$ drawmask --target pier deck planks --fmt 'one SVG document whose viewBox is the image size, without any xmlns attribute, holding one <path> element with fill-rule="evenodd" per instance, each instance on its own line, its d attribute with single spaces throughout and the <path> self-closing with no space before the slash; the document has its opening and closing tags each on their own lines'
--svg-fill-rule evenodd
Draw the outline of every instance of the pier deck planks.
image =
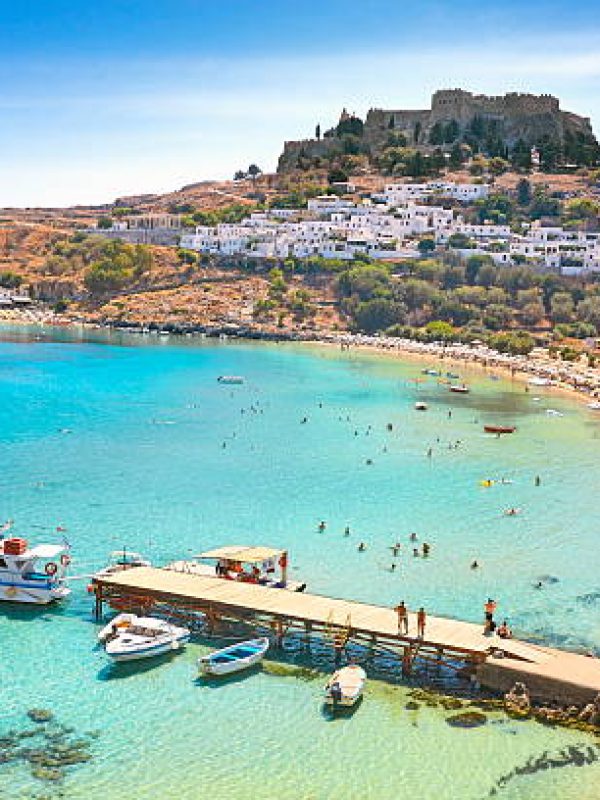
<svg viewBox="0 0 600 800">
<path fill-rule="evenodd" d="M 393 640 L 405 644 L 416 640 L 416 613 L 409 612 L 409 637 L 398 637 L 397 613 L 390 608 L 312 594 L 273 589 L 257 585 L 151 567 L 138 567 L 110 576 L 94 579 L 94 584 L 102 589 L 103 594 L 129 594 L 177 602 L 192 603 L 237 617 L 247 615 L 267 615 L 284 620 L 293 620 L 323 627 L 333 625 L 345 628 L 349 624 L 353 632 Z M 489 659 L 493 666 L 489 673 L 515 673 L 518 679 L 534 678 L 549 685 L 576 685 L 586 694 L 600 693 L 600 660 L 559 650 L 534 645 L 515 639 L 504 640 L 483 635 L 483 625 L 428 615 L 424 640 L 418 640 L 424 645 L 484 660 L 493 646 L 505 652 L 505 659 Z"/>
</svg>

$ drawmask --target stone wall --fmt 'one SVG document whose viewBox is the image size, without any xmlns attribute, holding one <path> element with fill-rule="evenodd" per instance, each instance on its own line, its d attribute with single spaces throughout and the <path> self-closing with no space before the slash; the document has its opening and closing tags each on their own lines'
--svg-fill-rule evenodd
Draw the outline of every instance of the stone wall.
<svg viewBox="0 0 600 800">
<path fill-rule="evenodd" d="M 499 96 L 478 95 L 461 89 L 443 89 L 433 93 L 430 109 L 417 110 L 393 109 L 370 109 L 366 117 L 362 140 L 365 151 L 373 158 L 389 143 L 390 133 L 395 132 L 403 133 L 409 146 L 417 146 L 425 150 L 430 149 L 428 138 L 435 123 L 446 123 L 452 120 L 458 122 L 462 135 L 470 122 L 477 117 L 496 120 L 498 133 L 510 149 L 520 138 L 531 145 L 544 136 L 563 141 L 566 131 L 582 134 L 587 138 L 594 138 L 589 119 L 560 109 L 559 99 L 549 94 L 536 95 L 514 92 Z M 284 151 L 279 160 L 278 171 L 282 172 L 299 167 L 303 160 L 329 156 L 342 152 L 341 140 L 334 136 L 323 140 L 310 139 L 285 143 Z M 415 142 L 415 132 L 419 133 L 419 139 Z"/>
</svg>

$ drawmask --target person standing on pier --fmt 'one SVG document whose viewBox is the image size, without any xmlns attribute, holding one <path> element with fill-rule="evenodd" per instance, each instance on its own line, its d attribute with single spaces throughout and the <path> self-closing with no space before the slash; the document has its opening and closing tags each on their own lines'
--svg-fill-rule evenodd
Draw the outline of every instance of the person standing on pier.
<svg viewBox="0 0 600 800">
<path fill-rule="evenodd" d="M 493 616 L 497 606 L 496 602 L 492 598 L 488 598 L 488 599 L 484 606 L 485 618 L 484 633 L 490 633 L 494 630 L 495 626 Z"/>
<path fill-rule="evenodd" d="M 422 606 L 417 613 L 417 634 L 419 638 L 424 638 L 426 619 L 426 612 Z"/>
<path fill-rule="evenodd" d="M 408 633 L 408 622 L 407 609 L 404 601 L 401 601 L 399 605 L 394 609 L 397 613 L 398 617 L 398 633 L 400 636 L 403 632 L 406 636 Z"/>
</svg>

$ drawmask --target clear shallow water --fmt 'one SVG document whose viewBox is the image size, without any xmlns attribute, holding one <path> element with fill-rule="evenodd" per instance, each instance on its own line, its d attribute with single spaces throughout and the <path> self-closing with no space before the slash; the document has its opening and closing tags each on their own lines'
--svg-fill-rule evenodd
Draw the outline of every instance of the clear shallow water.
<svg viewBox="0 0 600 800">
<path fill-rule="evenodd" d="M 263 543 L 289 546 L 295 571 L 314 591 L 392 605 L 401 599 L 439 613 L 480 621 L 483 599 L 492 594 L 515 629 L 550 643 L 600 649 L 600 567 L 597 495 L 600 482 L 599 419 L 569 400 L 473 373 L 469 397 L 451 395 L 432 380 L 414 387 L 421 365 L 315 348 L 99 336 L 99 342 L 23 341 L 0 341 L 0 519 L 15 518 L 17 532 L 39 540 L 52 540 L 57 525 L 65 525 L 75 553 L 74 573 L 102 565 L 108 551 L 122 545 L 141 550 L 158 563 L 223 543 Z M 74 599 L 61 610 L 23 611 L 0 605 L 0 729 L 24 726 L 28 707 L 48 707 L 78 732 L 98 730 L 93 761 L 72 771 L 60 789 L 72 798 L 244 798 L 394 798 L 408 792 L 423 798 L 484 798 L 500 777 L 540 753 L 591 742 L 587 737 L 493 717 L 481 730 L 450 729 L 441 710 L 404 711 L 408 688 L 373 682 L 363 705 L 352 718 L 329 722 L 320 712 L 321 679 L 306 681 L 260 673 L 217 688 L 194 684 L 195 658 L 206 649 L 197 644 L 157 667 L 111 668 L 93 644 L 95 628 L 84 582 L 76 584 Z M 600 766 L 557 769 L 514 778 L 498 794 L 506 798 L 596 797 Z M 21 766 L 0 766 L 0 797 L 31 797 L 48 791 Z M 430 560 L 412 559 L 408 534 L 414 530 L 434 546 Z M 483 422 L 515 422 L 519 432 L 500 439 L 482 435 Z M 405 546 L 396 571 L 391 574 L 389 545 L 397 539 Z M 244 386 L 226 387 L 216 383 L 219 374 L 245 374 Z M 481 478 L 508 477 L 515 483 L 482 488 Z M 532 587 L 540 575 L 559 578 L 539 591 Z M 425 415 L 412 410 L 417 397 L 431 404 Z M 520 517 L 504 518 L 503 508 L 523 507 Z M 328 520 L 326 533 L 316 533 L 319 520 Z M 474 557 L 483 565 L 476 573 L 468 568 Z M 355 551 L 359 539 L 369 546 L 364 554 Z M 547 416 L 547 407 L 562 411 L 562 417 Z"/>
</svg>

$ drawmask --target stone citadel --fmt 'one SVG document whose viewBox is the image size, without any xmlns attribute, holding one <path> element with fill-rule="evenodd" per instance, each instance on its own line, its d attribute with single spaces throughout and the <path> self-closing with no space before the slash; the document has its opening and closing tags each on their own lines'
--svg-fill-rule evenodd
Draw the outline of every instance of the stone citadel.
<svg viewBox="0 0 600 800">
<path fill-rule="evenodd" d="M 390 143 L 391 134 L 402 134 L 408 147 L 415 147 L 426 152 L 438 147 L 447 150 L 457 141 L 468 141 L 468 133 L 478 125 L 501 139 L 507 151 L 520 141 L 531 147 L 546 137 L 562 144 L 567 136 L 577 136 L 589 142 L 596 142 L 589 118 L 561 110 L 558 98 L 548 94 L 537 95 L 522 93 L 508 93 L 502 96 L 477 95 L 462 89 L 443 89 L 433 93 L 430 108 L 425 110 L 383 109 L 369 109 L 364 124 L 344 111 L 337 126 L 324 134 L 324 138 L 287 142 L 278 164 L 280 171 L 294 168 L 300 158 L 327 158 L 341 150 L 341 131 L 349 128 L 353 119 L 359 127 L 354 131 L 360 135 L 362 151 L 373 157 Z M 455 136 L 448 141 L 440 141 L 439 132 L 450 124 L 454 126 Z"/>
</svg>

